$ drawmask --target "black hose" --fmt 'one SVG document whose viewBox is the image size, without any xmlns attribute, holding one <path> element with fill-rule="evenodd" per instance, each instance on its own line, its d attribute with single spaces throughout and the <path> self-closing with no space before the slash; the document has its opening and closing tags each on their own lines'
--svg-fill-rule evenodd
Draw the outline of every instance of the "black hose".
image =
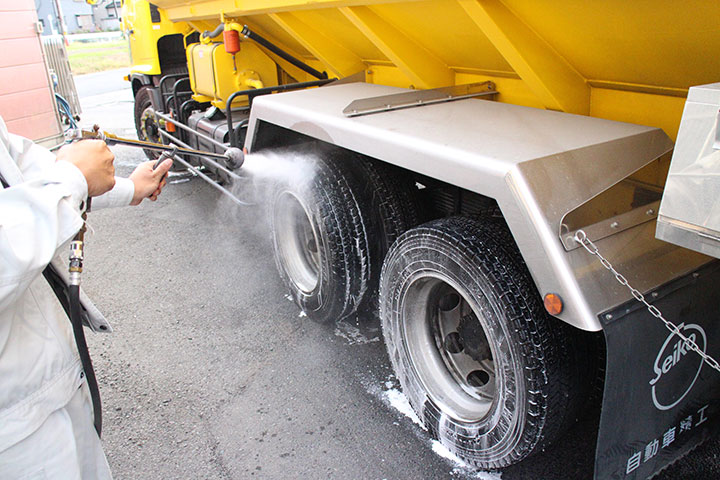
<svg viewBox="0 0 720 480">
<path fill-rule="evenodd" d="M 81 313 L 81 306 L 78 285 L 69 285 L 68 290 L 69 309 L 70 309 L 69 315 L 71 322 L 76 343 L 90 392 L 93 406 L 94 424 L 98 436 L 101 436 L 102 428 L 102 410 L 99 389 L 97 381 L 88 349 L 83 329 Z"/>
<path fill-rule="evenodd" d="M 243 29 L 240 33 L 247 38 L 252 40 L 266 48 L 300 69 L 320 80 L 329 78 L 326 72 L 320 72 L 294 57 L 255 32 L 251 31 L 247 25 L 243 25 Z"/>
<path fill-rule="evenodd" d="M 207 38 L 215 38 L 223 32 L 225 27 L 224 23 L 221 23 L 215 30 L 211 31 L 204 31 L 202 35 L 202 37 Z"/>
</svg>

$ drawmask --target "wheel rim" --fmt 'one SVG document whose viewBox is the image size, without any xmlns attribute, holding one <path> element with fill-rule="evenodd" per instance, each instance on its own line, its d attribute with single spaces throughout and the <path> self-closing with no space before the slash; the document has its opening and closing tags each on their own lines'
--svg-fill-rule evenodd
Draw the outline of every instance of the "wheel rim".
<svg viewBox="0 0 720 480">
<path fill-rule="evenodd" d="M 447 279 L 425 273 L 409 282 L 401 306 L 403 322 L 402 330 L 412 364 L 429 397 L 440 409 L 458 421 L 470 423 L 477 422 L 485 418 L 496 400 L 498 380 L 495 367 L 493 346 L 488 342 L 484 327 L 485 322 L 477 306 L 468 300 L 459 287 Z"/>
<path fill-rule="evenodd" d="M 140 140 L 145 140 L 157 143 L 160 143 L 159 125 L 157 124 L 154 113 L 154 109 L 149 104 L 143 111 L 140 118 L 140 127 L 143 138 Z"/>
<path fill-rule="evenodd" d="M 307 210 L 299 198 L 291 192 L 282 192 L 276 202 L 274 212 L 274 227 L 276 246 L 278 250 L 279 257 L 290 280 L 298 289 L 305 293 L 311 293 L 318 285 L 320 270 L 320 251 L 318 237 Z"/>
</svg>

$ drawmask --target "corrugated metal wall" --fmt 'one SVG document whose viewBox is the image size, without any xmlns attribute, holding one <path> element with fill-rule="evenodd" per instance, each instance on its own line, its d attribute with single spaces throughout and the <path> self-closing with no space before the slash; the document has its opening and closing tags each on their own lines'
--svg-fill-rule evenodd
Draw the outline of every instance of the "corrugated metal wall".
<svg viewBox="0 0 720 480">
<path fill-rule="evenodd" d="M 63 97 L 70 104 L 73 115 L 79 115 L 81 112 L 81 107 L 73 78 L 65 45 L 61 36 L 42 36 L 43 48 L 48 69 L 52 79 L 54 73 L 57 80 L 57 86 L 55 91 Z"/>
</svg>

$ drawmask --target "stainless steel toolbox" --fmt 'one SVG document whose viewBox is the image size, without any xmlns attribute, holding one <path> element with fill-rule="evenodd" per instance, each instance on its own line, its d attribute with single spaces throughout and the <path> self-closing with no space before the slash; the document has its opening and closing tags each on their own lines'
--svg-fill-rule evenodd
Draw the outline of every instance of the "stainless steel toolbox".
<svg viewBox="0 0 720 480">
<path fill-rule="evenodd" d="M 720 258 L 720 130 L 718 126 L 720 115 L 720 82 L 690 88 L 683 115 L 659 212 L 656 234 L 657 238 L 701 253 Z"/>
</svg>

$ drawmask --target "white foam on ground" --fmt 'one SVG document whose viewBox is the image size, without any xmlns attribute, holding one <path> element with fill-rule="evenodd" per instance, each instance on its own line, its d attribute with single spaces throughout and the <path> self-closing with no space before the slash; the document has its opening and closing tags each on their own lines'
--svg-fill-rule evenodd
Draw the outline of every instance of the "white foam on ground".
<svg viewBox="0 0 720 480">
<path fill-rule="evenodd" d="M 335 335 L 344 339 L 348 342 L 349 345 L 362 344 L 366 344 L 380 341 L 379 337 L 368 338 L 356 327 L 345 321 L 338 321 L 336 324 Z"/>
<path fill-rule="evenodd" d="M 471 468 L 449 450 L 437 440 L 432 440 L 432 449 L 437 455 L 454 463 L 456 466 L 453 470 L 453 474 L 460 474 L 469 478 L 481 480 L 501 480 L 502 473 L 500 473 L 477 471 Z"/>
<path fill-rule="evenodd" d="M 425 427 L 418 417 L 404 394 L 398 388 L 391 388 L 381 393 L 383 398 L 389 406 L 390 406 L 409 418 L 411 421 L 425 430 Z M 392 382 L 386 382 L 386 385 Z"/>
<path fill-rule="evenodd" d="M 424 430 L 426 430 L 425 426 L 420 420 L 402 391 L 394 387 L 395 383 L 391 380 L 384 381 L 385 390 L 376 386 L 366 385 L 368 392 L 379 397 L 387 405 L 393 408 Z M 501 473 L 478 471 L 466 464 L 444 446 L 438 440 L 431 440 L 431 447 L 434 453 L 454 464 L 452 472 L 453 476 L 457 476 L 469 479 L 486 480 L 501 480 Z"/>
</svg>

